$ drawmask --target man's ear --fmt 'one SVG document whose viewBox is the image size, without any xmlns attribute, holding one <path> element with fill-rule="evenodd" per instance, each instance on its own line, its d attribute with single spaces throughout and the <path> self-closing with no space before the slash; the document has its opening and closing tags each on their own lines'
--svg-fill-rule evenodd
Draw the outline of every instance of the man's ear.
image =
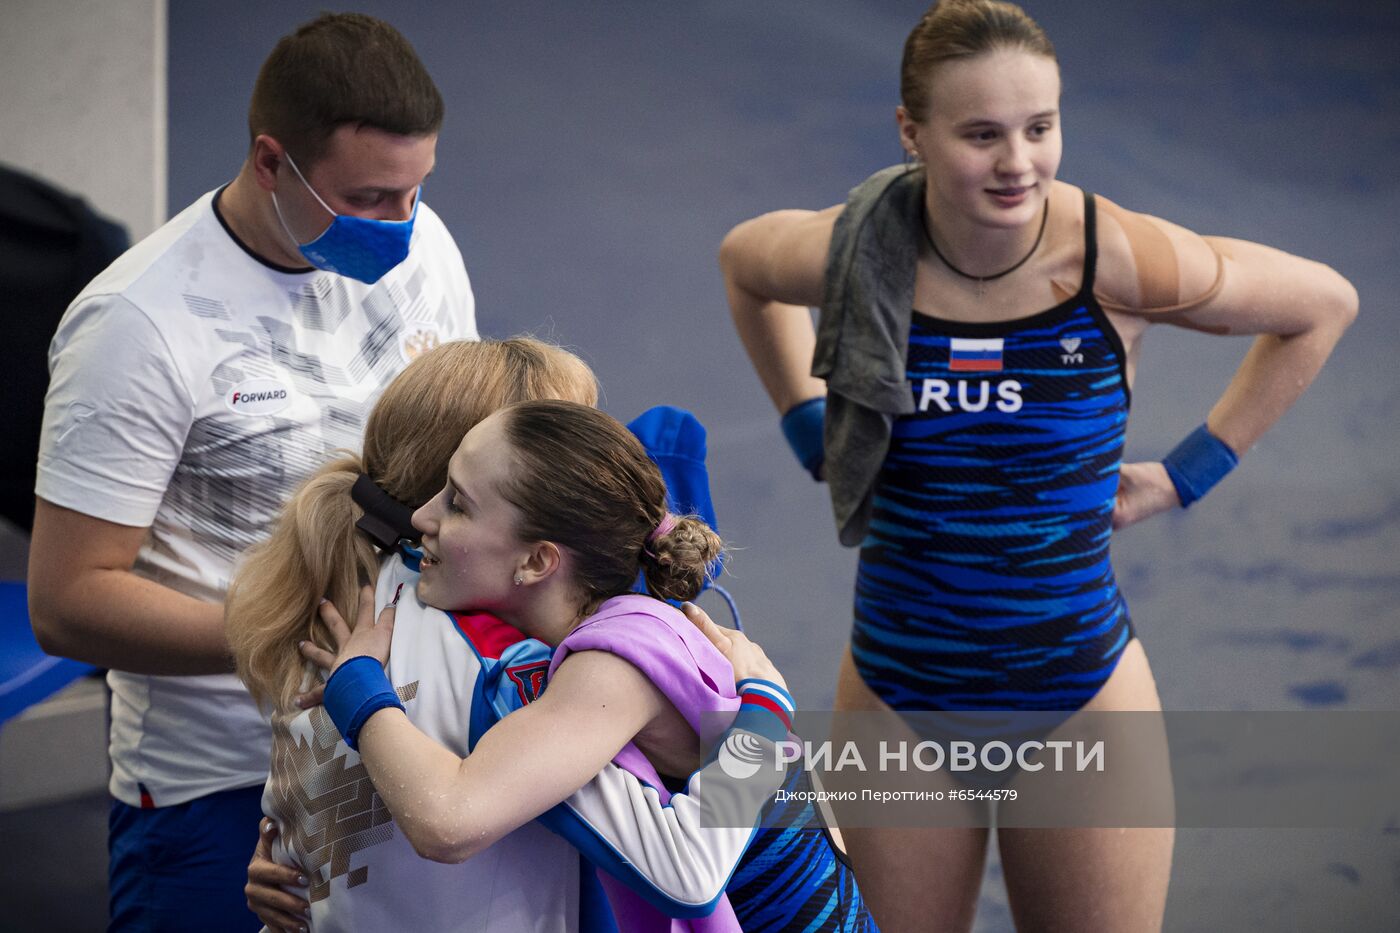
<svg viewBox="0 0 1400 933">
<path fill-rule="evenodd" d="M 254 139 L 250 160 L 257 183 L 263 190 L 271 192 L 277 188 L 277 174 L 285 159 L 285 149 L 277 140 L 266 134 L 260 134 Z"/>
</svg>

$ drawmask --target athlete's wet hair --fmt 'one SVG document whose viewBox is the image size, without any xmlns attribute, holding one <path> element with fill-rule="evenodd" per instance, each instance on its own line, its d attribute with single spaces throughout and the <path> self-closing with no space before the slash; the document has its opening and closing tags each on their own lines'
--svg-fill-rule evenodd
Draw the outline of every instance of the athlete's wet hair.
<svg viewBox="0 0 1400 933">
<path fill-rule="evenodd" d="M 226 604 L 226 628 L 238 673 L 256 700 L 286 711 L 307 670 L 297 651 L 296 642 L 308 638 L 327 648 L 332 647 L 317 613 L 322 595 L 353 619 L 362 585 L 376 580 L 381 555 L 367 535 L 356 527 L 364 511 L 352 501 L 351 488 L 362 473 L 404 506 L 417 509 L 445 487 L 449 460 L 464 434 L 502 406 L 528 399 L 566 398 L 585 406 L 597 403 L 597 381 L 587 365 L 567 351 L 528 337 L 499 341 L 455 341 L 429 351 L 413 362 L 387 387 L 367 419 L 362 457 L 347 453 L 322 467 L 299 488 L 284 508 L 268 540 L 246 552 L 230 588 Z"/>
<path fill-rule="evenodd" d="M 630 591 L 641 569 L 649 593 L 661 599 L 693 600 L 705 584 L 708 570 L 722 554 L 722 541 L 704 521 L 694 516 L 675 516 L 662 527 L 667 514 L 666 486 L 659 470 L 636 437 L 614 418 L 586 406 L 563 401 L 536 401 L 511 405 L 502 412 L 504 432 L 511 447 L 512 472 L 500 494 L 521 513 L 517 534 L 524 541 L 551 541 L 571 553 L 586 613 L 605 600 Z"/>
<path fill-rule="evenodd" d="M 1017 5 L 997 0 L 941 0 L 928 9 L 906 40 L 901 66 L 900 81 L 901 102 L 911 117 L 920 122 L 928 117 L 931 104 L 931 76 L 936 66 L 948 61 L 968 58 L 998 49 L 1021 49 L 1057 60 L 1053 46 L 1041 27 Z"/>
<path fill-rule="evenodd" d="M 262 66 L 255 83 L 248 114 L 250 144 L 260 134 L 269 134 L 290 151 L 306 173 L 322 155 L 330 135 L 341 125 L 365 126 L 404 136 L 425 136 L 439 131 L 444 111 L 441 94 L 410 44 L 394 27 L 373 17 L 357 13 L 323 14 L 280 40 Z"/>
</svg>

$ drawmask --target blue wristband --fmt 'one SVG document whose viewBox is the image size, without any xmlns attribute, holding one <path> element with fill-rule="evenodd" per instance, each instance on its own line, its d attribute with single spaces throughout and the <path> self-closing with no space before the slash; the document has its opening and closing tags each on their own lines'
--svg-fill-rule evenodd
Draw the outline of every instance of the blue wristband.
<svg viewBox="0 0 1400 933">
<path fill-rule="evenodd" d="M 387 707 L 404 708 L 378 659 L 368 656 L 359 656 L 346 661 L 332 675 L 326 685 L 322 704 L 348 746 L 356 750 L 359 731 L 374 712 Z"/>
<path fill-rule="evenodd" d="M 781 420 L 783 434 L 800 463 L 816 480 L 824 458 L 823 432 L 826 407 L 825 396 L 813 398 L 795 405 L 784 414 Z"/>
<path fill-rule="evenodd" d="M 1162 462 L 1178 494 L 1183 508 L 1188 507 L 1203 496 L 1238 464 L 1238 457 L 1232 449 L 1208 430 L 1204 423 L 1189 435 L 1163 458 Z"/>
</svg>

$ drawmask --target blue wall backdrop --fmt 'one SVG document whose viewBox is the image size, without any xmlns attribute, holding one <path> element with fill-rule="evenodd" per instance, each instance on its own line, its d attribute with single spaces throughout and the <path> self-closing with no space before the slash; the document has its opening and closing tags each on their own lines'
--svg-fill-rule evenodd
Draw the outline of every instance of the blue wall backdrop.
<svg viewBox="0 0 1400 933">
<path fill-rule="evenodd" d="M 455 233 L 475 283 L 483 332 L 500 337 L 528 330 L 571 346 L 594 365 L 606 389 L 605 408 L 624 419 L 660 400 L 693 408 L 711 429 L 711 461 L 722 532 L 738 547 L 730 581 L 753 631 L 788 674 L 804 707 L 825 708 L 848 627 L 854 554 L 836 546 L 825 494 L 794 465 L 729 323 L 715 257 L 721 237 L 735 222 L 768 209 L 833 205 L 859 178 L 899 158 L 893 123 L 900 43 L 923 9 L 916 3 L 769 0 L 689 3 L 395 0 L 360 5 L 396 24 L 419 49 L 448 101 L 437 169 L 424 193 Z M 1400 215 L 1400 15 L 1395 4 L 1316 0 L 1034 1 L 1026 4 L 1056 42 L 1064 74 L 1064 179 L 1199 231 L 1259 240 L 1333 265 L 1359 287 L 1363 312 L 1312 391 L 1204 504 L 1129 530 L 1114 542 L 1115 560 L 1167 706 L 1180 709 L 1400 708 L 1400 417 L 1397 220 Z M 1400 914 L 1400 835 L 1392 833 L 1192 830 L 1180 833 L 1168 919 L 1169 930 L 1389 929 Z M 234 175 L 246 149 L 245 108 L 256 69 L 276 38 L 323 7 L 303 0 L 177 0 L 170 8 L 170 203 L 173 211 Z M 1147 337 L 1135 398 L 1130 455 L 1156 458 L 1202 419 L 1249 344 L 1162 329 Z M 994 863 L 977 929 L 1011 929 Z"/>
</svg>

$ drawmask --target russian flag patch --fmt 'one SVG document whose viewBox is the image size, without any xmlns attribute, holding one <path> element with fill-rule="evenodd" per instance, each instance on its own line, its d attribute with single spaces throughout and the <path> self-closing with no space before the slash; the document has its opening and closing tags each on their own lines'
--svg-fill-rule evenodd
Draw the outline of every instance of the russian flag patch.
<svg viewBox="0 0 1400 933">
<path fill-rule="evenodd" d="M 1004 338 L 979 339 L 959 338 L 950 338 L 949 370 L 953 372 L 999 372 L 1004 367 L 1002 359 Z"/>
</svg>

